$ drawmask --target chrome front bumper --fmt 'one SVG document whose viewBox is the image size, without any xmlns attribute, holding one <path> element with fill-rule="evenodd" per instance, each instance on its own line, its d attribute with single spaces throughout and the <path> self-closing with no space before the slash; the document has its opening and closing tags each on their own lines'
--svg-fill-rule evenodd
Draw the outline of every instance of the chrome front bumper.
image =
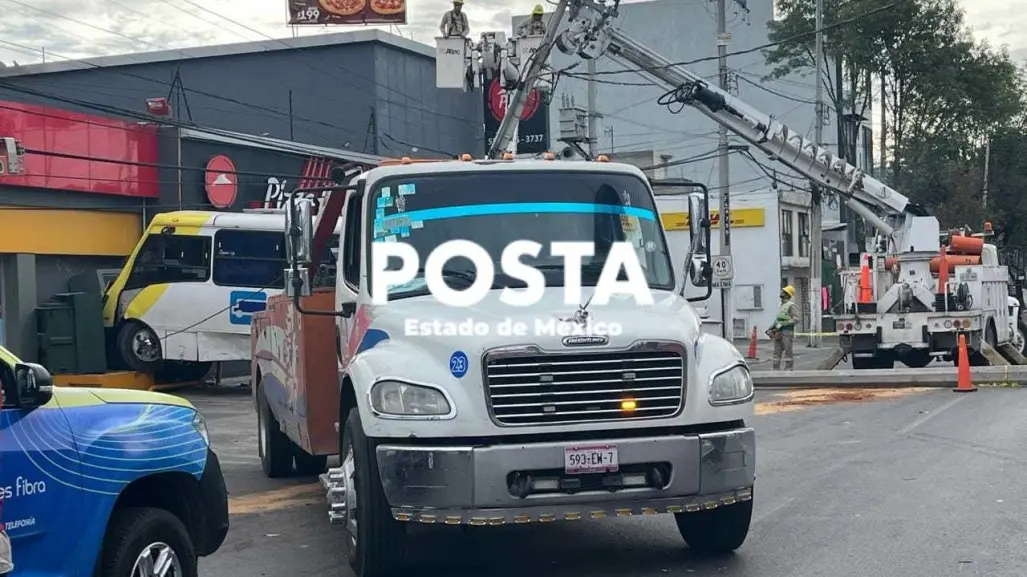
<svg viewBox="0 0 1027 577">
<path fill-rule="evenodd" d="M 380 444 L 376 449 L 379 472 L 386 497 L 397 520 L 427 523 L 490 525 L 683 512 L 711 509 L 751 499 L 755 475 L 755 434 L 752 428 L 745 428 L 717 433 L 636 438 L 611 438 L 589 439 L 586 444 L 614 444 L 618 447 L 620 468 L 655 463 L 669 465 L 670 473 L 660 487 L 624 488 L 516 496 L 511 491 L 510 476 L 526 471 L 564 470 L 564 447 L 573 443 L 557 442 L 480 446 L 411 446 L 396 444 Z M 324 476 L 332 503 L 331 472 Z"/>
</svg>

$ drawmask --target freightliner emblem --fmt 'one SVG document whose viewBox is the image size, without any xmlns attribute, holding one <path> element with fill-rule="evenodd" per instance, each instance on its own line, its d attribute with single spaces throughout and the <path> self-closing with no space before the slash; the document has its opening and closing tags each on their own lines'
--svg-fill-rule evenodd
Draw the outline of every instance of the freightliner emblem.
<svg viewBox="0 0 1027 577">
<path fill-rule="evenodd" d="M 608 344 L 609 340 L 607 336 L 590 335 L 588 336 L 570 336 L 563 338 L 562 342 L 564 346 L 572 347 L 577 346 L 598 346 Z"/>
</svg>

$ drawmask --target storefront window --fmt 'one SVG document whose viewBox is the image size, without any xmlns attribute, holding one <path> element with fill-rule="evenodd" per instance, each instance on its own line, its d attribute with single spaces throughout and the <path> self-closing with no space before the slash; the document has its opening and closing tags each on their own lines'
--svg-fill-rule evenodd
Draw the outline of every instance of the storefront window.
<svg viewBox="0 0 1027 577">
<path fill-rule="evenodd" d="M 248 231 L 237 230 L 221 230 L 216 233 L 213 269 L 213 280 L 215 285 L 264 289 L 284 289 L 283 272 L 287 265 L 284 244 L 284 234 L 280 232 Z"/>
<path fill-rule="evenodd" d="M 210 265 L 211 241 L 209 237 L 158 234 L 148 237 L 134 262 L 132 271 L 124 289 L 129 290 L 162 283 L 205 282 L 210 278 Z"/>
</svg>

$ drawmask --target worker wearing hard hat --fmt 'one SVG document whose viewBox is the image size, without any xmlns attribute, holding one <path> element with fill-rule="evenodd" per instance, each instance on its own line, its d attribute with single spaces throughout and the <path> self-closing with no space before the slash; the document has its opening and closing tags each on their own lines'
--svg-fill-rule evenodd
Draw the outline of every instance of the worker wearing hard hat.
<svg viewBox="0 0 1027 577">
<path fill-rule="evenodd" d="M 466 13 L 461 11 L 465 0 L 453 0 L 453 8 L 444 13 L 439 29 L 443 37 L 467 37 L 469 33 L 469 25 Z"/>
<path fill-rule="evenodd" d="M 545 34 L 546 30 L 546 26 L 543 21 L 544 9 L 541 4 L 537 4 L 533 10 L 531 16 L 520 24 L 516 32 L 518 37 L 541 36 Z"/>
<path fill-rule="evenodd" d="M 795 326 L 799 320 L 797 308 L 794 302 L 795 288 L 789 285 L 783 288 L 780 294 L 781 304 L 770 333 L 774 339 L 774 349 L 772 365 L 773 370 L 780 370 L 784 360 L 784 370 L 792 370 L 794 365 L 793 347 Z"/>
</svg>

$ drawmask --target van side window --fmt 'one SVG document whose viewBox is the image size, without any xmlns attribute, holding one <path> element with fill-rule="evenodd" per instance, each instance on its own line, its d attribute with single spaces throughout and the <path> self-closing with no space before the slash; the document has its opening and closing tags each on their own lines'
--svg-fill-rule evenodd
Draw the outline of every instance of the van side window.
<svg viewBox="0 0 1027 577">
<path fill-rule="evenodd" d="M 215 285 L 264 289 L 284 289 L 283 271 L 287 267 L 284 244 L 284 233 L 278 232 L 231 230 L 221 230 L 215 233 L 214 241 L 215 245 L 213 269 L 213 281 Z"/>
<path fill-rule="evenodd" d="M 163 283 L 206 282 L 210 276 L 211 238 L 206 236 L 154 234 L 147 237 L 135 259 L 125 289 L 129 290 Z"/>
<path fill-rule="evenodd" d="M 345 240 L 341 258 L 345 282 L 356 290 L 360 284 L 360 275 L 362 240 L 362 195 L 354 193 L 348 199 L 346 207 L 345 225 L 344 230 Z"/>
</svg>

